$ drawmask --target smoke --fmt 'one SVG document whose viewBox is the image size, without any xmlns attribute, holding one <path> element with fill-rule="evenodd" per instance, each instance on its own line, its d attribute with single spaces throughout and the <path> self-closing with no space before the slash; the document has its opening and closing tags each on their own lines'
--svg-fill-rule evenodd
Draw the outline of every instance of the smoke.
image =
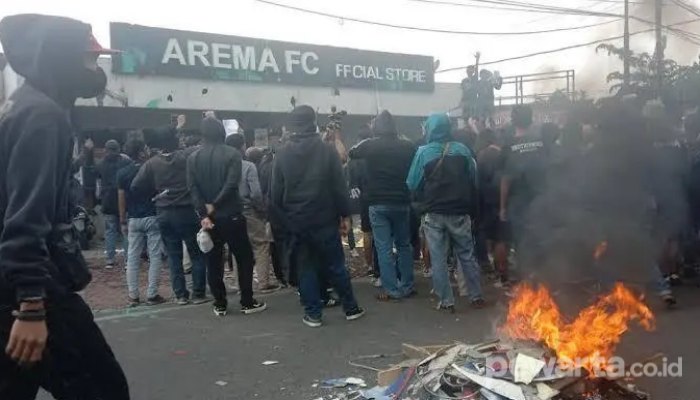
<svg viewBox="0 0 700 400">
<path fill-rule="evenodd" d="M 666 239 L 679 232 L 687 221 L 688 206 L 683 186 L 687 168 L 680 148 L 664 145 L 674 141 L 669 129 L 660 124 L 652 126 L 628 105 L 610 104 L 600 109 L 594 144 L 583 153 L 579 148 L 558 148 L 550 154 L 546 169 L 546 183 L 523 214 L 510 219 L 521 239 L 517 249 L 520 269 L 527 278 L 547 283 L 552 287 L 593 281 L 607 283 L 618 281 L 646 286 L 658 277 L 657 262 Z M 598 260 L 594 257 L 595 249 L 603 242 L 607 242 L 607 249 Z"/>
<path fill-rule="evenodd" d="M 589 55 L 581 58 L 589 61 L 576 68 L 576 81 L 577 89 L 603 96 L 609 86 L 605 81 L 608 74 L 622 69 L 622 62 L 617 58 L 602 52 L 596 56 L 592 54 L 594 50 L 590 48 L 583 49 Z M 665 29 L 664 34 L 667 38 L 665 57 L 673 60 L 682 65 L 690 64 L 698 60 L 700 53 L 700 46 L 678 36 Z M 655 18 L 655 11 L 654 0 L 643 0 L 630 5 L 630 32 L 640 31 L 653 28 L 653 25 L 639 20 L 654 22 Z M 669 0 L 663 3 L 667 4 L 662 9 L 662 20 L 664 25 L 668 25 L 697 18 L 698 16 L 678 6 Z M 633 52 L 639 53 L 646 52 L 653 55 L 655 49 L 655 36 L 653 32 L 630 36 L 630 46 Z M 591 41 L 623 35 L 623 23 L 617 23 L 601 26 L 592 31 L 590 37 Z M 697 32 L 700 28 L 700 22 L 674 26 L 675 29 L 691 32 Z M 618 39 L 609 43 L 622 46 L 622 40 Z M 616 13 L 622 13 L 622 8 L 610 11 Z M 692 3 L 697 6 L 697 1 Z"/>
</svg>

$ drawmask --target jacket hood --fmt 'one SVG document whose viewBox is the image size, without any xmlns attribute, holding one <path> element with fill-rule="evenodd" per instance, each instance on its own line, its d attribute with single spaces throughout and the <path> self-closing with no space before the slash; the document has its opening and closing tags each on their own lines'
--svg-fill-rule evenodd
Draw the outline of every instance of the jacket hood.
<svg viewBox="0 0 700 400">
<path fill-rule="evenodd" d="M 202 137 L 207 143 L 214 144 L 223 144 L 225 140 L 226 136 L 226 132 L 223 123 L 219 120 L 213 117 L 207 117 L 202 120 L 201 127 L 201 131 Z"/>
<path fill-rule="evenodd" d="M 388 111 L 384 110 L 376 117 L 372 125 L 372 130 L 375 136 L 384 136 L 397 137 L 398 133 L 394 119 L 392 115 Z"/>
<path fill-rule="evenodd" d="M 452 139 L 452 130 L 451 123 L 448 116 L 443 113 L 436 113 L 429 116 L 425 123 L 426 137 L 428 143 L 435 142 L 443 142 Z"/>
<path fill-rule="evenodd" d="M 8 62 L 14 71 L 25 78 L 32 86 L 58 101 L 72 101 L 81 96 L 77 91 L 87 70 L 84 65 L 84 53 L 90 48 L 91 30 L 90 25 L 69 18 L 31 14 L 7 16 L 0 21 L 0 39 Z"/>
<path fill-rule="evenodd" d="M 315 111 L 309 105 L 302 105 L 293 109 L 291 113 L 288 115 L 287 128 L 291 133 L 300 134 L 313 133 L 317 132 L 316 115 Z"/>
</svg>

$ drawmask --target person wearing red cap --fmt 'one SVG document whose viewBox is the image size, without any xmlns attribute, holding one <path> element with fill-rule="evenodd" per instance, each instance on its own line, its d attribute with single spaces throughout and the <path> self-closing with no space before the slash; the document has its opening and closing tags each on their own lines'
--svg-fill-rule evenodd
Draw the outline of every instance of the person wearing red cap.
<svg viewBox="0 0 700 400">
<path fill-rule="evenodd" d="M 71 172 L 74 131 L 70 113 L 77 98 L 92 98 L 105 90 L 106 75 L 97 65 L 97 56 L 110 51 L 96 44 L 89 25 L 67 18 L 28 14 L 9 16 L 0 21 L 0 40 L 11 68 L 25 78 L 25 83 L 10 96 L 0 114 L 0 220 L 0 355 L 0 399 L 25 400 L 35 398 L 41 385 L 59 399 L 129 400 L 129 389 L 123 371 L 94 320 L 90 309 L 77 293 L 90 282 L 91 276 L 81 252 L 79 242 L 72 229 Z"/>
</svg>

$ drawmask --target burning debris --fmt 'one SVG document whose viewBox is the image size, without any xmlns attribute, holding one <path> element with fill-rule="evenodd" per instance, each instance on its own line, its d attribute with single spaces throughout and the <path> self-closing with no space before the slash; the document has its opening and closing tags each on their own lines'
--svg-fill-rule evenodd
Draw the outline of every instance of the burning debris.
<svg viewBox="0 0 700 400">
<path fill-rule="evenodd" d="M 646 400 L 650 397 L 624 380 L 626 369 L 618 370 L 609 362 L 622 335 L 629 329 L 630 323 L 636 321 L 645 329 L 650 330 L 654 328 L 654 316 L 642 299 L 622 284 L 617 284 L 612 291 L 581 311 L 575 319 L 568 321 L 563 315 L 546 288 L 522 284 L 515 289 L 515 297 L 511 300 L 506 320 L 500 330 L 505 338 L 484 343 L 421 347 L 404 344 L 403 353 L 407 360 L 388 369 L 377 372 L 379 387 L 342 394 L 348 399 L 403 400 L 426 400 L 449 399 L 478 400 Z"/>
<path fill-rule="evenodd" d="M 613 356 L 613 352 L 621 337 L 628 330 L 630 321 L 637 320 L 644 329 L 652 330 L 654 326 L 654 317 L 650 309 L 624 285 L 617 283 L 610 294 L 602 297 L 594 304 L 582 310 L 573 322 L 567 323 L 546 288 L 542 286 L 535 290 L 528 285 L 522 285 L 516 288 L 514 300 L 510 304 L 507 320 L 503 330 L 510 338 L 541 341 L 556 353 L 560 366 L 568 369 L 582 367 L 593 374 L 606 367 L 605 362 Z"/>
</svg>

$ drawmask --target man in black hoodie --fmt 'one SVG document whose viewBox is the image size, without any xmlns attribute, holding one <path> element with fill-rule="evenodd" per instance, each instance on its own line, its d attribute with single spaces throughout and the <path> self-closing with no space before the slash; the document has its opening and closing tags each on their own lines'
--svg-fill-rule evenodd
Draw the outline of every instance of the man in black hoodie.
<svg viewBox="0 0 700 400">
<path fill-rule="evenodd" d="M 210 232 L 215 246 L 208 255 L 208 276 L 210 288 L 215 299 L 214 306 L 214 313 L 219 316 L 224 316 L 227 312 L 226 288 L 223 281 L 224 264 L 223 247 L 226 243 L 236 259 L 239 283 L 241 291 L 241 312 L 246 315 L 266 310 L 266 303 L 256 301 L 253 297 L 253 284 L 254 254 L 248 235 L 246 218 L 242 215 L 243 209 L 239 189 L 242 173 L 242 156 L 239 151 L 225 144 L 225 130 L 222 122 L 211 115 L 202 120 L 201 129 L 203 140 L 203 146 L 190 156 L 187 163 L 187 180 L 193 203 L 201 221 L 201 227 Z"/>
<path fill-rule="evenodd" d="M 119 144 L 116 140 L 108 140 L 105 145 L 106 154 L 103 160 L 97 164 L 95 169 L 100 179 L 101 185 L 101 202 L 102 210 L 105 226 L 105 231 L 106 269 L 111 269 L 115 266 L 116 247 L 118 238 L 121 236 L 125 252 L 124 256 L 125 262 L 128 257 L 128 243 L 127 238 L 123 235 L 120 226 L 118 205 L 117 172 L 132 163 L 129 159 L 121 154 L 121 148 Z"/>
<path fill-rule="evenodd" d="M 40 385 L 61 399 L 129 399 L 128 387 L 124 374 L 96 324 L 89 308 L 78 294 L 91 279 L 77 239 L 72 233 L 70 192 L 72 153 L 74 138 L 70 113 L 76 99 L 94 97 L 106 88 L 106 76 L 96 63 L 98 54 L 106 52 L 94 39 L 89 25 L 67 18 L 32 15 L 15 15 L 0 20 L 0 39 L 11 68 L 27 80 L 8 100 L 0 112 L 0 201 L 0 349 L 0 398 L 16 400 L 34 399 Z"/>
<path fill-rule="evenodd" d="M 374 240 L 378 255 L 383 291 L 377 299 L 383 301 L 411 296 L 415 294 L 414 285 L 413 260 L 410 230 L 410 195 L 406 184 L 406 180 L 416 149 L 411 142 L 399 138 L 393 117 L 388 111 L 384 111 L 375 118 L 372 128 L 375 138 L 362 141 L 350 150 L 349 155 L 351 159 L 365 159 L 367 171 L 366 196 Z M 394 245 L 398 252 L 398 260 L 394 263 L 393 250 Z M 397 269 L 400 276 L 400 286 L 398 282 Z"/>
<path fill-rule="evenodd" d="M 199 304 L 206 302 L 206 259 L 197 244 L 196 236 L 199 229 L 199 223 L 187 185 L 187 157 L 198 149 L 194 147 L 178 150 L 179 140 L 175 129 L 169 128 L 161 131 L 163 152 L 145 162 L 132 182 L 130 191 L 143 194 L 158 193 L 155 199 L 158 216 L 158 222 L 162 238 L 168 258 L 172 287 L 178 304 L 185 305 L 190 304 L 190 294 L 187 288 L 183 266 L 183 241 L 186 246 L 192 262 L 192 303 Z"/>
<path fill-rule="evenodd" d="M 348 191 L 338 153 L 322 141 L 317 129 L 315 112 L 308 106 L 300 106 L 293 109 L 286 128 L 292 132 L 287 143 L 278 151 L 273 168 L 271 192 L 271 208 L 278 217 L 280 228 L 284 230 L 286 241 L 285 247 L 287 254 L 293 254 L 299 269 L 299 290 L 305 310 L 303 321 L 307 326 L 319 328 L 322 324 L 322 305 L 320 295 L 320 276 L 328 276 L 333 287 L 340 297 L 348 321 L 364 316 L 364 310 L 357 305 L 346 266 L 339 228 L 346 234 L 349 227 L 348 217 L 350 213 Z"/>
</svg>

